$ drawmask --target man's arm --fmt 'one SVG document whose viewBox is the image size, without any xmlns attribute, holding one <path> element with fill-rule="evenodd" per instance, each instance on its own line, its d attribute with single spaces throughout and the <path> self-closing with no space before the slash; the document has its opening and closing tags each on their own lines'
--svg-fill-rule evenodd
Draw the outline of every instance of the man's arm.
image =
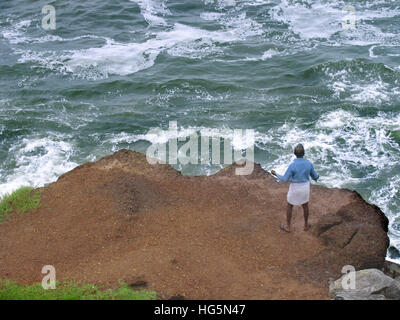
<svg viewBox="0 0 400 320">
<path fill-rule="evenodd" d="M 319 177 L 319 176 L 315 170 L 313 166 L 313 164 L 311 164 L 311 168 L 310 175 L 311 176 L 313 180 L 317 181 Z"/>
<path fill-rule="evenodd" d="M 278 179 L 277 181 L 280 182 L 278 181 L 288 182 L 292 175 L 292 163 L 287 169 L 284 175 L 282 176 L 276 173 L 276 175 Z"/>
</svg>

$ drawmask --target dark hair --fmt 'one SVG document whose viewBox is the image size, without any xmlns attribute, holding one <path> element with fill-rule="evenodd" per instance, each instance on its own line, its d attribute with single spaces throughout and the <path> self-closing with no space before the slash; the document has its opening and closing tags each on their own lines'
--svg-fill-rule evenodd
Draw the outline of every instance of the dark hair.
<svg viewBox="0 0 400 320">
<path fill-rule="evenodd" d="M 298 144 L 295 148 L 294 150 L 294 154 L 295 154 L 297 158 L 301 158 L 303 157 L 305 153 L 304 148 L 302 144 Z"/>
</svg>

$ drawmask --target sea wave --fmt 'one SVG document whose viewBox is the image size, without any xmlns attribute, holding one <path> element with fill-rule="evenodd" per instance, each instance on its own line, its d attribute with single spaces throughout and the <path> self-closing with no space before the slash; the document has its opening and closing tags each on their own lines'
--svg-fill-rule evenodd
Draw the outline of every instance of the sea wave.
<svg viewBox="0 0 400 320">
<path fill-rule="evenodd" d="M 111 8 L 97 0 L 88 7 L 83 4 L 61 7 L 57 30 L 48 33 L 40 28 L 40 11 L 27 5 L 23 13 L 10 7 L 6 9 L 7 17 L 0 20 L 1 63 L 0 118 L 1 160 L 0 191 L 8 192 L 21 185 L 43 186 L 80 163 L 96 159 L 120 148 L 130 148 L 143 152 L 148 144 L 168 140 L 171 136 L 153 136 L 146 133 L 151 128 L 168 124 L 169 119 L 181 122 L 179 137 L 211 127 L 209 134 L 221 134 L 219 128 L 255 127 L 256 154 L 265 169 L 284 170 L 292 158 L 292 146 L 298 142 L 304 142 L 309 157 L 321 173 L 321 183 L 327 186 L 357 189 L 369 202 L 378 204 L 390 219 L 391 243 L 400 249 L 399 152 L 400 43 L 399 32 L 400 5 L 398 1 L 290 0 L 208 0 L 188 2 L 145 0 L 134 0 L 113 4 L 116 14 L 102 11 Z M 355 29 L 344 30 L 341 25 L 346 4 L 355 7 Z M 210 174 L 221 168 L 205 166 L 197 169 L 180 167 L 187 174 Z M 244 145 L 235 141 L 236 150 Z M 107 16 L 107 21 L 102 24 L 102 15 Z"/>
<path fill-rule="evenodd" d="M 142 14 L 146 21 L 150 25 L 167 25 L 167 23 L 163 16 L 170 15 L 171 13 L 165 4 L 164 0 L 155 1 L 151 0 L 131 0 L 139 5 Z"/>
<path fill-rule="evenodd" d="M 38 187 L 54 181 L 60 175 L 76 167 L 78 164 L 71 160 L 74 150 L 73 144 L 57 137 L 34 137 L 30 138 L 24 138 L 9 149 L 9 153 L 13 156 L 6 160 L 15 162 L 15 169 L 13 169 L 11 174 L 5 174 L 2 172 L 1 176 L 5 178 L 0 179 L 0 196 L 9 193 L 22 186 L 30 185 L 28 186 Z M 8 165 L 4 162 L 3 167 Z M 2 168 L 0 172 L 5 170 Z"/>
</svg>

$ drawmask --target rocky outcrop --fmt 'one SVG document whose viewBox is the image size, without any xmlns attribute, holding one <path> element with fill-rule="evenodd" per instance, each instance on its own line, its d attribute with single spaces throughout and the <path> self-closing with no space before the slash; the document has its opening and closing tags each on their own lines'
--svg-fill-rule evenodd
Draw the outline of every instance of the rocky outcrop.
<svg viewBox="0 0 400 320">
<path fill-rule="evenodd" d="M 353 274 L 349 273 L 343 276 L 330 284 L 329 291 L 333 298 L 337 300 L 400 300 L 400 282 L 390 277 L 379 270 L 375 269 L 367 269 L 354 272 Z"/>
<path fill-rule="evenodd" d="M 355 193 L 354 197 L 359 200 L 344 205 L 337 210 L 333 210 L 320 217 L 315 224 L 312 233 L 321 240 L 325 248 L 316 255 L 307 259 L 301 264 L 295 267 L 305 275 L 311 271 L 315 273 L 314 265 L 323 266 L 332 273 L 347 265 L 351 265 L 357 270 L 372 268 L 382 269 L 384 262 L 383 257 L 386 253 L 387 248 L 389 244 L 386 236 L 388 221 L 378 207 L 366 203 L 359 195 Z M 381 240 L 373 244 L 374 239 L 379 239 Z M 318 280 L 323 281 L 323 276 Z"/>
<path fill-rule="evenodd" d="M 177 296 L 189 299 L 329 299 L 328 280 L 340 278 L 343 266 L 352 265 L 356 269 L 383 268 L 388 242 L 386 216 L 375 206 L 367 203 L 354 191 L 327 188 L 316 185 L 311 186 L 310 213 L 311 231 L 303 231 L 302 210 L 296 207 L 293 213 L 293 233 L 280 231 L 279 224 L 285 220 L 287 184 L 278 183 L 259 166 L 255 164 L 253 174 L 246 176 L 235 176 L 235 164 L 212 176 L 186 177 L 167 165 L 149 165 L 144 155 L 129 150 L 122 150 L 96 162 L 84 164 L 63 175 L 54 183 L 42 188 L 42 205 L 37 212 L 23 216 L 15 216 L 0 226 L 0 278 L 14 279 L 24 283 L 40 282 L 43 276 L 41 272 L 43 265 L 52 265 L 56 268 L 57 280 L 72 279 L 117 286 L 119 280 L 128 279 L 131 285 L 146 284 L 146 288 L 156 290 L 162 298 Z"/>
<path fill-rule="evenodd" d="M 400 281 L 400 265 L 390 261 L 385 261 L 383 269 L 384 273 L 393 278 Z"/>
</svg>

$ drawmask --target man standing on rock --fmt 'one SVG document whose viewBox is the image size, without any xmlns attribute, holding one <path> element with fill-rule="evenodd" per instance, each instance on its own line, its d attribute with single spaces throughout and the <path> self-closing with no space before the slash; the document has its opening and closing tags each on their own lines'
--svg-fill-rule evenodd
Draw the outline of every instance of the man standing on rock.
<svg viewBox="0 0 400 320">
<path fill-rule="evenodd" d="M 271 174 L 277 177 L 278 181 L 289 181 L 291 182 L 287 196 L 288 205 L 287 208 L 287 224 L 281 224 L 280 228 L 286 232 L 290 232 L 292 213 L 293 205 L 302 205 L 304 213 L 304 230 L 306 231 L 310 228 L 310 224 L 308 223 L 309 209 L 308 205 L 310 192 L 310 182 L 309 177 L 316 181 L 318 180 L 319 176 L 314 169 L 313 164 L 309 161 L 303 158 L 305 153 L 304 148 L 302 144 L 298 144 L 294 149 L 294 153 L 297 158 L 291 163 L 283 176 L 278 174 L 272 169 Z"/>
</svg>

